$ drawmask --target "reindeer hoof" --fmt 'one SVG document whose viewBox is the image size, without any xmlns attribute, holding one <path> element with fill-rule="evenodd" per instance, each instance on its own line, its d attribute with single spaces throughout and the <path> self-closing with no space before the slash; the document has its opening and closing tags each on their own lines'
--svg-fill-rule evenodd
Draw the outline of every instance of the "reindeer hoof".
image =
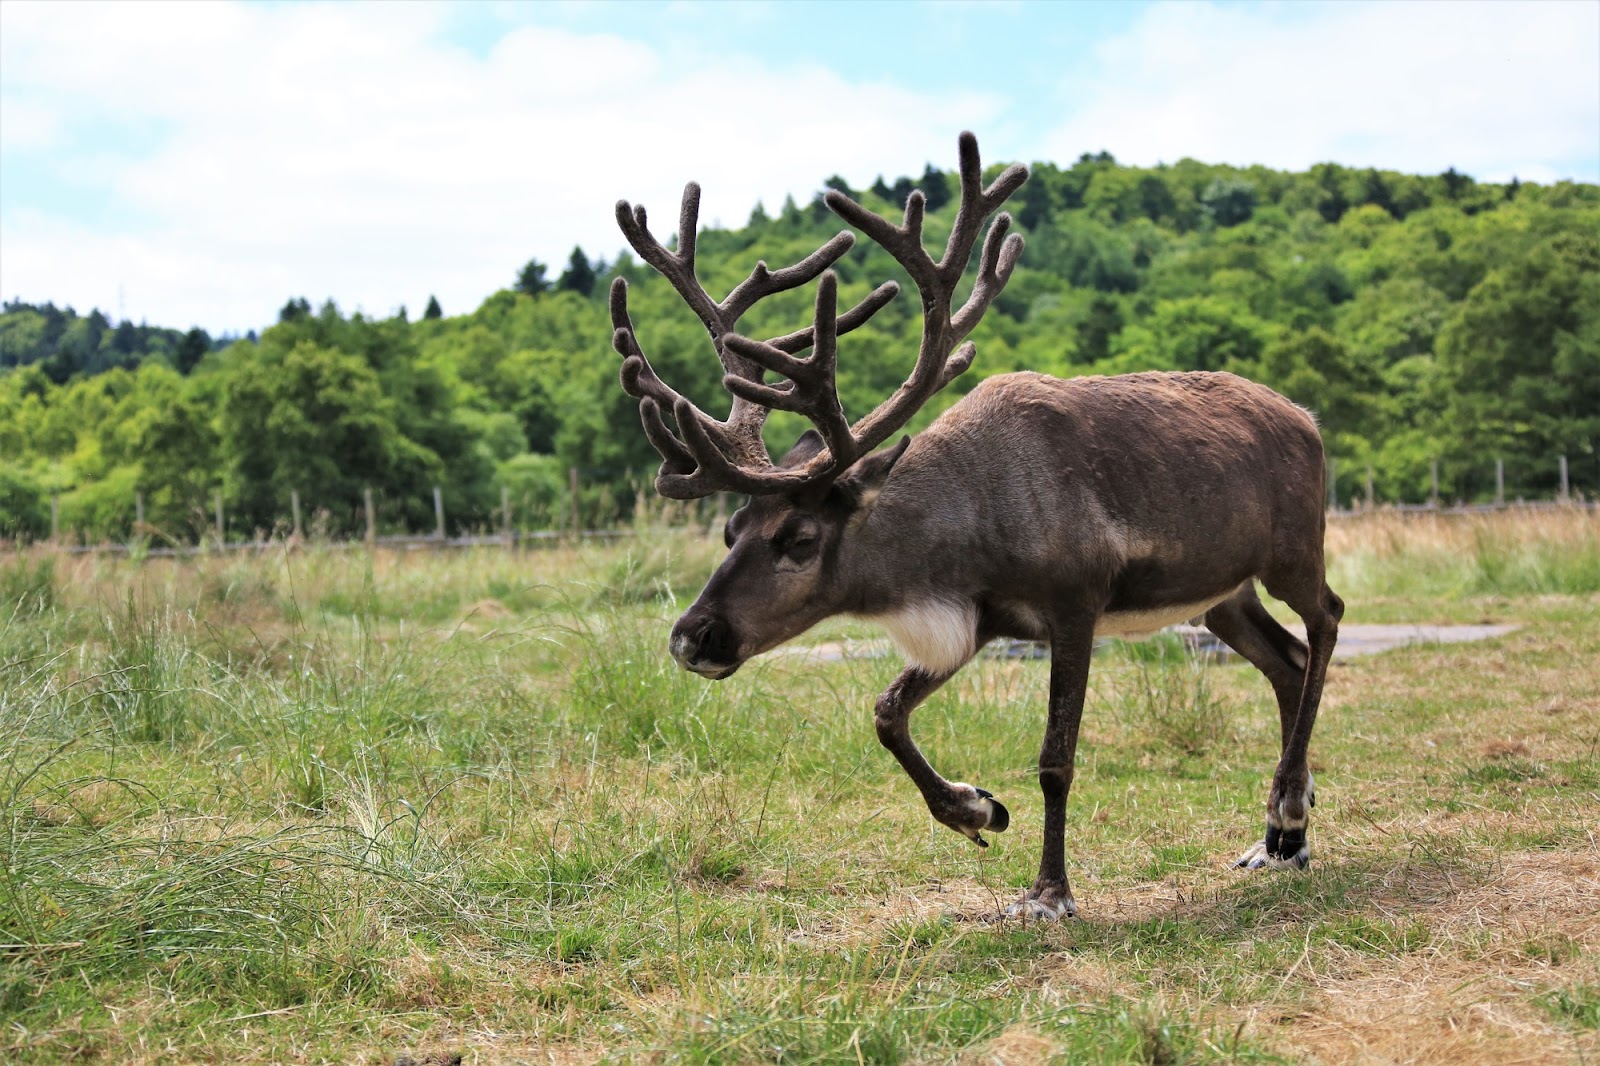
<svg viewBox="0 0 1600 1066">
<path fill-rule="evenodd" d="M 1009 811 L 986 790 L 966 783 L 952 783 L 954 804 L 943 812 L 934 811 L 939 820 L 966 836 L 981 847 L 988 847 L 988 842 L 981 837 L 980 831 L 986 829 L 1001 833 L 1009 827 Z"/>
<path fill-rule="evenodd" d="M 1056 921 L 1077 916 L 1076 902 L 1067 891 L 1051 889 L 1041 891 L 1036 888 L 1005 908 L 1004 916 L 1029 921 Z"/>
<path fill-rule="evenodd" d="M 1009 826 L 1010 818 L 1008 809 L 989 792 L 981 787 L 975 790 L 981 798 L 987 800 L 989 805 L 987 828 L 995 832 L 1004 832 Z"/>
<path fill-rule="evenodd" d="M 1310 852 L 1302 837 L 1301 844 L 1297 851 L 1286 855 L 1274 854 L 1265 840 L 1258 842 L 1249 849 L 1233 864 L 1234 868 L 1253 870 L 1265 868 L 1274 869 L 1306 869 L 1310 861 Z"/>
</svg>

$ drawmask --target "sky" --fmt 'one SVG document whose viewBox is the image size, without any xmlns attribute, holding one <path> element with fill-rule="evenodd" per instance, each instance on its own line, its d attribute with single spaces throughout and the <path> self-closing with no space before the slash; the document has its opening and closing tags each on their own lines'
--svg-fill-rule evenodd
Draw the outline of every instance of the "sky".
<svg viewBox="0 0 1600 1066">
<path fill-rule="evenodd" d="M 448 314 L 468 313 L 536 257 L 558 274 L 575 245 L 610 261 L 624 245 L 613 219 L 618 198 L 646 205 L 658 220 L 674 219 L 685 180 L 703 184 L 702 223 L 740 227 L 756 203 L 805 202 L 834 173 L 858 187 L 935 166 L 953 170 L 957 133 L 974 130 L 986 160 L 1070 162 L 1101 149 L 1141 166 L 1183 158 L 1300 170 L 1321 161 L 1433 174 L 1452 167 L 1486 181 L 1600 181 L 1600 0 L 1238 3 L 987 0 L 664 2 L 422 3 L 65 3 L 7 0 L 0 4 L 0 298 L 104 310 L 113 317 L 222 334 L 265 328 L 290 296 L 382 317 L 407 306 L 414 318 L 434 294 Z"/>
</svg>

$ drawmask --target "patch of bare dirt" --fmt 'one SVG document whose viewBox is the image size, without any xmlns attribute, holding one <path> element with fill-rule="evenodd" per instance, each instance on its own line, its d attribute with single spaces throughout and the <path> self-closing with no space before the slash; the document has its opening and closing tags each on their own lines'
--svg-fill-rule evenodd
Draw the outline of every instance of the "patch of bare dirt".
<svg viewBox="0 0 1600 1066">
<path fill-rule="evenodd" d="M 1494 877 L 1406 910 L 1432 930 L 1426 949 L 1400 956 L 1329 953 L 1311 973 L 1312 993 L 1300 1012 L 1263 1028 L 1274 1019 L 1252 1016 L 1250 1030 L 1268 1046 L 1325 1063 L 1377 1063 L 1528 1064 L 1591 1060 L 1600 1046 L 1600 1034 L 1565 1030 L 1537 1005 L 1536 996 L 1546 989 L 1595 979 L 1600 970 L 1600 854 L 1591 849 L 1575 853 L 1524 852 L 1504 856 Z M 1565 950 L 1541 950 L 1540 939 L 1559 929 Z"/>
</svg>

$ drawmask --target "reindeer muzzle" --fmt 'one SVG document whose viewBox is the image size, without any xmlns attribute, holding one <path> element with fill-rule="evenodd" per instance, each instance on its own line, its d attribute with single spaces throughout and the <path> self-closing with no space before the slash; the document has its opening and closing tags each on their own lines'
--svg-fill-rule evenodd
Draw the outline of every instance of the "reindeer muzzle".
<svg viewBox="0 0 1600 1066">
<path fill-rule="evenodd" d="M 721 680 L 733 674 L 743 664 L 738 654 L 739 642 L 734 629 L 727 621 L 708 612 L 692 610 L 678 620 L 672 629 L 669 641 L 669 652 L 682 668 L 712 680 Z"/>
</svg>

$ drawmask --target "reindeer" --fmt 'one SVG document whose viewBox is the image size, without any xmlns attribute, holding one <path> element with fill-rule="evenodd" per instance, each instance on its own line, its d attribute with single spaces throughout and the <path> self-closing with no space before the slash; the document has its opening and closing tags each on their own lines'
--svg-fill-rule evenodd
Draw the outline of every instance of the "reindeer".
<svg viewBox="0 0 1600 1066">
<path fill-rule="evenodd" d="M 683 668 L 716 681 L 831 615 L 877 619 L 900 648 L 908 665 L 875 703 L 876 734 L 917 786 L 934 818 L 981 846 L 1010 823 L 1009 811 L 988 790 L 943 778 L 919 752 L 907 725 L 912 711 L 995 637 L 1047 642 L 1052 652 L 1048 712 L 1037 768 L 1045 813 L 1038 879 L 1005 913 L 1049 921 L 1076 914 L 1064 858 L 1065 814 L 1094 640 L 1100 635 L 1141 636 L 1178 621 L 1198 619 L 1266 676 L 1277 698 L 1283 740 L 1267 803 L 1265 835 L 1237 861 L 1239 867 L 1305 868 L 1309 860 L 1306 831 L 1315 793 L 1306 755 L 1343 604 L 1324 582 L 1323 446 L 1313 417 L 1272 390 L 1226 373 L 1150 373 L 1062 380 L 1027 371 L 989 377 L 919 434 L 876 452 L 931 396 L 972 365 L 975 349 L 965 339 L 1013 272 L 1024 243 L 1000 212 L 985 237 L 972 292 L 957 310 L 951 304 L 984 223 L 1029 176 L 1013 165 L 984 188 L 975 137 L 959 138 L 960 199 L 953 230 L 938 262 L 923 248 L 924 196 L 913 191 L 898 226 L 836 191 L 826 193 L 827 207 L 887 250 L 907 272 L 921 295 L 923 332 L 915 368 L 894 395 L 852 425 L 842 409 L 834 382 L 838 340 L 897 296 L 891 281 L 840 315 L 833 265 L 855 241 L 847 230 L 792 267 L 770 272 L 763 261 L 719 303 L 694 275 L 699 186 L 684 189 L 675 253 L 651 236 L 644 208 L 618 202 L 616 219 L 632 247 L 671 283 L 708 329 L 733 401 L 727 419 L 716 420 L 658 378 L 636 340 L 623 278 L 611 285 L 610 307 L 624 390 L 638 400 L 644 431 L 663 461 L 654 485 L 665 498 L 692 499 L 727 490 L 750 498 L 726 523 L 727 556 L 670 633 L 669 652 Z M 740 317 L 760 299 L 819 278 L 812 326 L 762 341 L 734 332 Z M 770 410 L 798 412 L 814 425 L 774 464 L 762 438 Z M 1275 622 L 1257 597 L 1256 581 L 1301 615 L 1308 634 L 1304 643 Z"/>
</svg>

